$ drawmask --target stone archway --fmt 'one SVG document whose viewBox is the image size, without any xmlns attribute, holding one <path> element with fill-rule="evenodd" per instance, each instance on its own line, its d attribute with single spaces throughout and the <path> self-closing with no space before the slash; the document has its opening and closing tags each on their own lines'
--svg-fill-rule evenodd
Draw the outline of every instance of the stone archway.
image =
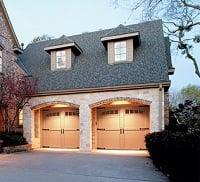
<svg viewBox="0 0 200 182">
<path fill-rule="evenodd" d="M 35 110 L 43 108 L 49 106 L 59 104 L 68 106 L 72 107 L 79 108 L 79 105 L 69 102 L 59 101 L 54 101 L 50 102 L 47 102 L 41 103 L 37 105 L 31 107 L 31 110 Z"/>
<path fill-rule="evenodd" d="M 149 106 L 151 103 L 152 102 L 147 100 L 135 98 L 129 97 L 113 97 L 115 98 L 111 98 L 103 100 L 90 104 L 90 108 L 93 108 L 106 104 L 117 101 L 126 101 L 138 103 Z"/>
</svg>

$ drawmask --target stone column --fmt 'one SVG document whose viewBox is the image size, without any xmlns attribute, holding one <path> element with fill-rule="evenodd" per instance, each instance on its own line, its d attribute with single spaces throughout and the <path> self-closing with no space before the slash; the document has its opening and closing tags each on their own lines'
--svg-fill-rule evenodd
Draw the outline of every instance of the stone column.
<svg viewBox="0 0 200 182">
<path fill-rule="evenodd" d="M 79 111 L 80 115 L 80 151 L 85 151 L 83 152 L 91 151 L 92 149 L 92 123 L 91 110 L 89 106 L 85 104 L 84 105 L 80 105 Z"/>
<path fill-rule="evenodd" d="M 29 106 L 25 106 L 23 110 L 23 120 L 24 118 L 23 125 L 23 134 L 29 144 L 32 144 L 32 133 L 33 127 L 32 122 L 33 124 L 32 119 L 33 121 L 32 112 L 32 111 Z"/>
</svg>

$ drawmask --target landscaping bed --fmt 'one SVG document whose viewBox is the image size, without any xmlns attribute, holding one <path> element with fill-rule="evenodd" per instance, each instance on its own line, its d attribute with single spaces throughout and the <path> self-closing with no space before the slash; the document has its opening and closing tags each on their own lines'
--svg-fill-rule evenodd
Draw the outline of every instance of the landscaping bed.
<svg viewBox="0 0 200 182">
<path fill-rule="evenodd" d="M 181 104 L 170 112 L 170 117 L 169 124 L 164 131 L 156 132 L 146 135 L 145 139 L 147 148 L 149 152 L 151 158 L 155 166 L 170 178 L 171 181 L 176 182 L 200 182 L 200 106 L 197 104 L 195 104 L 191 101 L 185 101 L 185 104 Z"/>
<path fill-rule="evenodd" d="M 31 149 L 31 145 L 26 142 L 25 138 L 24 138 L 22 133 L 18 132 L 14 132 L 10 133 L 0 133 L 0 152 L 7 153 L 11 153 L 25 151 L 30 151 Z"/>
<path fill-rule="evenodd" d="M 200 131 L 196 131 L 189 133 L 179 132 L 163 131 L 161 132 L 157 132 L 150 134 L 146 135 L 146 145 L 149 152 L 151 158 L 156 167 L 169 177 L 172 181 L 181 182 L 197 182 L 200 178 Z"/>
</svg>

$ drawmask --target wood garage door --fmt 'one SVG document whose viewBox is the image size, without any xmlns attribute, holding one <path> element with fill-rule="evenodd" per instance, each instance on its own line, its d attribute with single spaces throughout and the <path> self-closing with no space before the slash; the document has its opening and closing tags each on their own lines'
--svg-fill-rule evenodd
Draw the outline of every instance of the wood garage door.
<svg viewBox="0 0 200 182">
<path fill-rule="evenodd" d="M 52 110 L 47 110 L 43 111 L 43 116 L 42 137 L 42 146 L 44 147 L 57 148 L 79 148 L 80 143 L 79 138 L 80 138 L 79 129 L 79 115 L 78 110 L 74 109 L 67 110 L 65 109 L 56 109 Z"/>
<path fill-rule="evenodd" d="M 144 107 L 141 107 L 137 108 L 115 108 L 99 109 L 97 115 L 97 148 L 100 149 L 145 149 L 145 144 L 144 139 L 145 135 L 149 132 L 149 125 L 148 108 Z"/>
</svg>

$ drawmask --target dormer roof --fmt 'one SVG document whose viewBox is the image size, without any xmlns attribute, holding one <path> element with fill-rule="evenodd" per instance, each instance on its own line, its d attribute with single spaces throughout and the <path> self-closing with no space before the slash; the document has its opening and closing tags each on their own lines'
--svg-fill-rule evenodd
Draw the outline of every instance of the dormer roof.
<svg viewBox="0 0 200 182">
<path fill-rule="evenodd" d="M 67 37 L 67 36 L 64 35 L 60 37 L 61 38 L 56 39 L 48 44 L 47 47 L 44 48 L 45 51 L 49 53 L 54 50 L 59 50 L 67 48 L 71 48 L 73 53 L 76 55 L 80 55 L 82 51 L 81 49 L 76 42 Z"/>
<path fill-rule="evenodd" d="M 112 29 L 103 36 L 102 35 L 101 40 L 105 47 L 107 48 L 107 42 L 112 41 L 126 39 L 133 38 L 134 46 L 135 48 L 139 46 L 141 42 L 140 39 L 140 32 L 136 31 L 135 31 L 132 29 L 128 27 L 121 24 L 115 28 Z"/>
</svg>

